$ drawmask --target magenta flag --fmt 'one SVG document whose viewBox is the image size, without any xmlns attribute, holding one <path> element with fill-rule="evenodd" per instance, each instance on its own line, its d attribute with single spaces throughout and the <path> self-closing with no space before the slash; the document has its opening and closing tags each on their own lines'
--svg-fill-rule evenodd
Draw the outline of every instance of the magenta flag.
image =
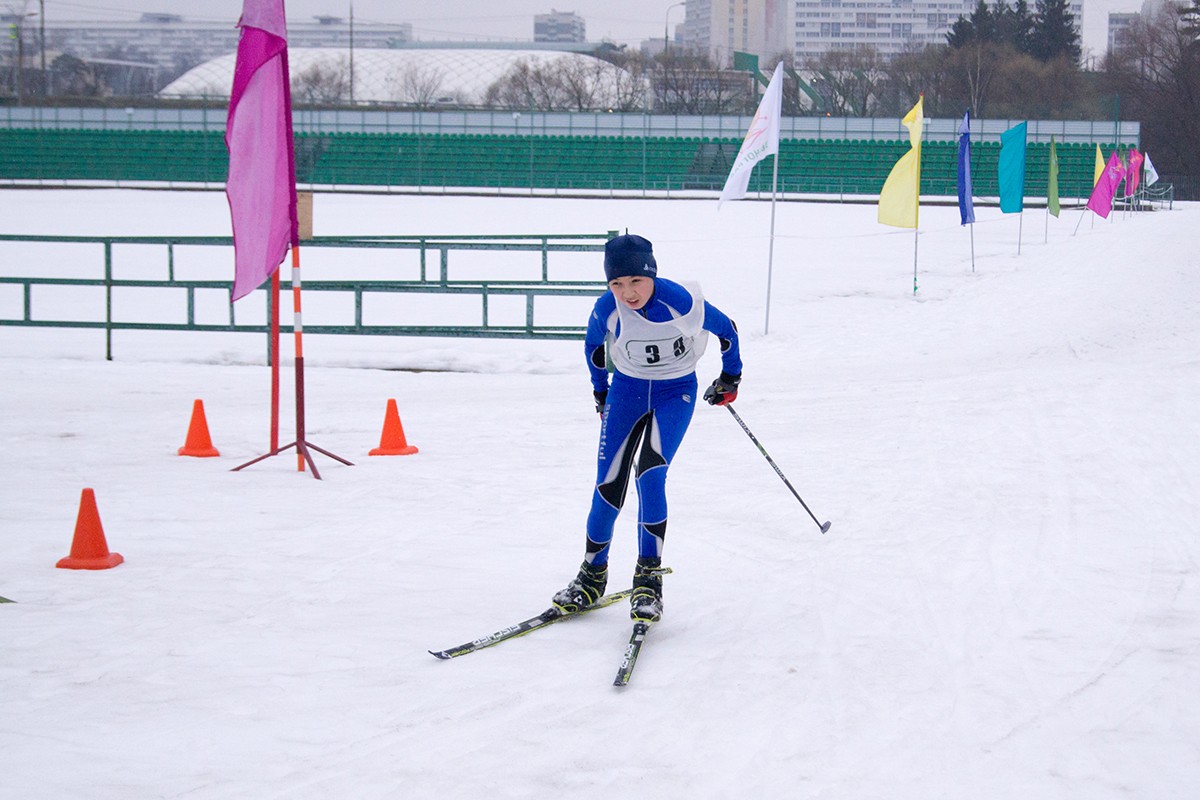
<svg viewBox="0 0 1200 800">
<path fill-rule="evenodd" d="M 1118 155 L 1115 151 L 1110 157 L 1102 173 L 1093 190 L 1086 207 L 1092 210 L 1103 218 L 1107 218 L 1111 210 L 1113 199 L 1125 173 L 1125 169 Z"/>
<path fill-rule="evenodd" d="M 239 42 L 225 136 L 229 159 L 226 193 L 231 212 L 235 257 L 235 272 L 232 293 L 233 302 L 255 290 L 273 274 L 283 260 L 289 246 L 298 243 L 290 87 L 287 54 L 284 0 L 244 0 Z"/>
<path fill-rule="evenodd" d="M 1135 149 L 1137 148 L 1131 148 L 1129 155 L 1129 159 L 1128 172 L 1125 178 L 1128 196 L 1132 196 L 1136 194 L 1140 180 L 1141 167 L 1145 157 Z"/>
</svg>

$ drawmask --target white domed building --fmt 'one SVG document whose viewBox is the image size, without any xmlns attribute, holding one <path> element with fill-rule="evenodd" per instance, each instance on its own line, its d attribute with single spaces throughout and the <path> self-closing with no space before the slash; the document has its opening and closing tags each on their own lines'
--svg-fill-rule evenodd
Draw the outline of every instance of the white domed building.
<svg viewBox="0 0 1200 800">
<path fill-rule="evenodd" d="M 549 110 L 627 110 L 641 107 L 647 91 L 643 79 L 626 70 L 591 55 L 563 51 L 455 48 L 362 49 L 354 51 L 352 70 L 349 51 L 329 48 L 289 48 L 289 65 L 294 103 L 392 105 L 424 107 L 479 106 Z M 188 71 L 159 92 L 160 98 L 228 100 L 237 55 L 231 54 L 208 61 Z M 559 76 L 560 80 L 541 80 L 547 76 Z"/>
</svg>

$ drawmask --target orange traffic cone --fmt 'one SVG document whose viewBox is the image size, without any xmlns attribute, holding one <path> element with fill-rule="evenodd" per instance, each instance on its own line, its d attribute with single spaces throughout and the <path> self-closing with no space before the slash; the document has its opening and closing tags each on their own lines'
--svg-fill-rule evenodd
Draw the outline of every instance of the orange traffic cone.
<svg viewBox="0 0 1200 800">
<path fill-rule="evenodd" d="M 88 569 L 93 570 L 110 569 L 124 562 L 123 556 L 109 551 L 99 516 L 93 489 L 84 488 L 82 494 L 70 555 L 58 561 L 55 567 L 69 569 Z"/>
<path fill-rule="evenodd" d="M 193 410 L 185 445 L 178 450 L 178 455 L 198 457 L 214 457 L 219 456 L 219 452 L 212 444 L 204 411 L 202 400 L 196 399 L 194 403 Z"/>
<path fill-rule="evenodd" d="M 369 455 L 406 455 L 418 453 L 418 447 L 408 445 L 400 419 L 395 399 L 389 399 L 387 405 L 384 424 L 379 447 L 369 451 Z"/>
</svg>

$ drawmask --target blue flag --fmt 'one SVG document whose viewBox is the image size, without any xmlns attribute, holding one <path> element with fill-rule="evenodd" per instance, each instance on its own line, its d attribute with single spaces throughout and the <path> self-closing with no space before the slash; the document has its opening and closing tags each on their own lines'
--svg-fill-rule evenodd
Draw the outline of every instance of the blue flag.
<svg viewBox="0 0 1200 800">
<path fill-rule="evenodd" d="M 998 169 L 1000 205 L 1002 213 L 1020 213 L 1023 209 L 1027 122 L 1023 122 L 1004 132 L 1001 136 L 1001 146 Z"/>
<path fill-rule="evenodd" d="M 958 132 L 960 134 L 958 146 L 958 195 L 961 221 L 962 225 L 973 224 L 975 220 L 972 191 L 970 143 L 969 112 L 966 112 Z"/>
</svg>

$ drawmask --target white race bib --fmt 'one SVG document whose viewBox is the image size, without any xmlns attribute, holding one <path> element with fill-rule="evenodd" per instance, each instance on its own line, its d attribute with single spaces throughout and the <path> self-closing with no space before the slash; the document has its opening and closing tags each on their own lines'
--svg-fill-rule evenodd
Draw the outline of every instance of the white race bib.
<svg viewBox="0 0 1200 800">
<path fill-rule="evenodd" d="M 621 372 L 632 377 L 651 379 L 666 379 L 682 377 L 693 372 L 705 349 L 708 337 L 703 329 L 704 313 L 704 299 L 697 284 L 682 284 L 693 300 L 690 311 L 667 322 L 653 322 L 618 301 L 616 314 L 620 324 L 620 333 L 610 350 L 614 366 Z"/>
</svg>

